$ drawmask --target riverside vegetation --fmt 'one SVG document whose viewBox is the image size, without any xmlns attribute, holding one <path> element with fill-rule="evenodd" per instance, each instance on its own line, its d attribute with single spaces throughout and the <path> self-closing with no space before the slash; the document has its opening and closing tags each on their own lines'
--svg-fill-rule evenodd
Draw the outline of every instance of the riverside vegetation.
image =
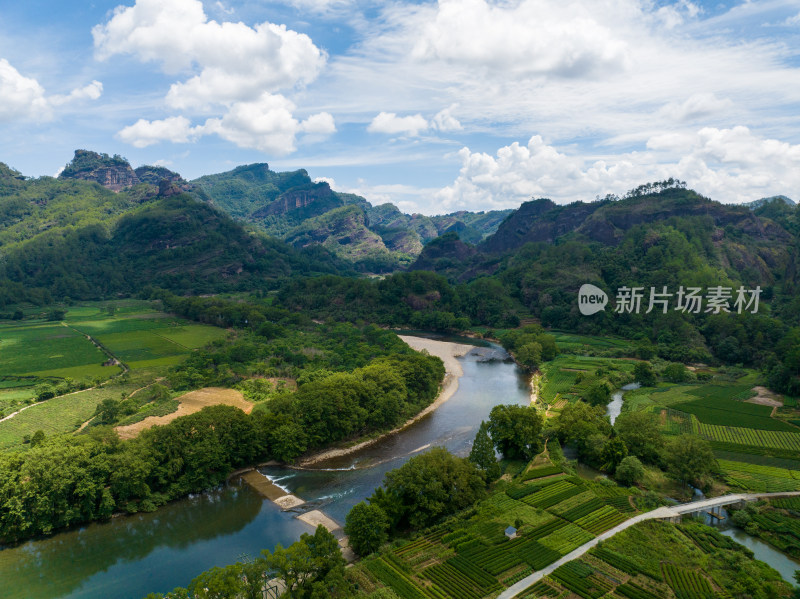
<svg viewBox="0 0 800 599">
<path fill-rule="evenodd" d="M 794 397 L 800 394 L 797 288 L 798 208 L 778 198 L 749 207 L 721 206 L 670 180 L 634 190 L 624 197 L 561 206 L 539 199 L 510 212 L 418 217 L 310 182 L 305 172 L 275 173 L 259 164 L 188 183 L 167 169 L 131 168 L 122 158 L 79 152 L 60 178 L 29 179 L 2 164 L 0 175 L 0 411 L 13 417 L 0 424 L 0 540 L 8 543 L 124 512 L 152 510 L 172 499 L 219 485 L 237 468 L 270 459 L 290 461 L 310 450 L 387 431 L 433 402 L 445 372 L 440 360 L 411 351 L 387 326 L 468 333 L 501 341 L 522 367 L 540 374 L 537 404 L 529 408 L 498 406 L 480 431 L 468 460 L 435 448 L 388 475 L 369 500 L 353 509 L 345 524 L 353 546 L 364 559 L 345 571 L 334 539 L 323 529 L 253 560 L 205 573 L 169 597 L 258 597 L 263 571 L 283 581 L 292 597 L 459 598 L 491 596 L 625 519 L 689 492 L 689 484 L 707 491 L 800 491 L 800 417 Z M 738 545 L 696 522 L 678 526 L 653 522 L 636 525 L 544 579 L 522 596 L 642 597 L 789 596 L 790 587 Z M 574 293 L 588 281 L 613 294 L 620 286 L 762 287 L 759 314 L 718 313 L 578 314 Z M 255 406 L 250 414 L 229 406 L 213 406 L 122 442 L 112 427 L 175 411 L 180 393 L 208 386 L 236 388 Z M 735 523 L 796 558 L 795 503 L 777 500 L 735 512 Z M 642 387 L 626 393 L 621 415 L 611 425 L 605 409 L 615 389 L 636 380 Z M 113 180 L 128 182 L 112 192 L 102 186 L 109 168 L 125 171 Z M 402 264 L 408 271 L 367 278 L 357 273 L 393 271 Z M 586 465 L 608 478 L 579 477 Z M 508 525 L 518 529 L 515 540 L 502 535 Z"/>
</svg>

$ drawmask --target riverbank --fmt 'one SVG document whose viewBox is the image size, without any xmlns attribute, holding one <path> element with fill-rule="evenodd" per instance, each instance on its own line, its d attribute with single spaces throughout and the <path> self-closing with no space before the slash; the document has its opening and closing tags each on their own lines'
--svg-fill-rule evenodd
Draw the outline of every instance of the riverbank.
<svg viewBox="0 0 800 599">
<path fill-rule="evenodd" d="M 457 358 L 465 355 L 475 347 L 471 345 L 454 343 L 412 336 L 400 335 L 399 337 L 413 349 L 417 351 L 426 351 L 431 355 L 438 357 L 444 362 L 445 374 L 439 394 L 433 402 L 420 412 L 408 420 L 402 425 L 392 430 L 375 437 L 348 447 L 334 448 L 313 454 L 301 459 L 296 465 L 300 468 L 308 468 L 326 460 L 351 454 L 378 442 L 388 436 L 399 432 L 423 418 L 435 410 L 451 398 L 457 392 L 459 379 L 463 374 L 463 370 Z"/>
</svg>

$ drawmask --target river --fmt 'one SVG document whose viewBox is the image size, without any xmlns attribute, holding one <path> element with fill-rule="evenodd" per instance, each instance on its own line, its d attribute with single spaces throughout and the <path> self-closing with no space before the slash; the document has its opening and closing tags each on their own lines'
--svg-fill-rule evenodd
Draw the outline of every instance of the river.
<svg viewBox="0 0 800 599">
<path fill-rule="evenodd" d="M 794 576 L 795 571 L 800 570 L 800 562 L 795 561 L 758 537 L 750 535 L 743 530 L 733 525 L 726 510 L 723 508 L 716 511 L 722 518 L 713 518 L 705 512 L 701 513 L 705 524 L 717 528 L 721 534 L 729 537 L 753 551 L 754 558 L 766 563 L 780 573 L 783 578 L 792 585 L 797 585 Z M 696 493 L 696 500 L 703 498 L 702 493 Z"/>
<path fill-rule="evenodd" d="M 177 586 L 186 586 L 194 576 L 209 568 L 234 563 L 244 555 L 255 556 L 263 549 L 291 543 L 312 528 L 296 519 L 294 512 L 285 512 L 240 481 L 223 488 L 172 503 L 152 513 L 115 518 L 109 523 L 94 524 L 0 551 L 0 596 L 4 599 L 108 599 L 140 599 L 151 592 L 165 592 Z M 486 359 L 504 355 L 503 349 L 494 346 L 476 349 L 460 359 L 463 371 L 456 394 L 434 412 L 406 429 L 356 453 L 314 467 L 318 470 L 295 470 L 287 468 L 261 468 L 263 473 L 335 520 L 341 524 L 351 506 L 370 495 L 385 473 L 432 446 L 443 446 L 460 455 L 466 455 L 480 423 L 497 403 L 529 404 L 529 382 L 513 362 Z"/>
</svg>

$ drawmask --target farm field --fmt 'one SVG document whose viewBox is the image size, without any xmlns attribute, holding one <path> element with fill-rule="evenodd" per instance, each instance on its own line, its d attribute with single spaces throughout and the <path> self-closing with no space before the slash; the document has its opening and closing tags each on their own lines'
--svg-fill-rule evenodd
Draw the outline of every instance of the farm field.
<svg viewBox="0 0 800 599">
<path fill-rule="evenodd" d="M 618 372 L 623 377 L 629 377 L 631 382 L 635 361 L 630 360 L 562 354 L 542 366 L 543 377 L 540 401 L 549 404 L 554 404 L 562 400 L 575 401 L 601 377 L 596 373 L 599 369 Z"/>
<path fill-rule="evenodd" d="M 0 423 L 0 448 L 21 444 L 25 437 L 41 429 L 48 435 L 73 430 L 94 415 L 97 405 L 105 398 L 119 399 L 122 392 L 129 392 L 151 382 L 164 368 L 178 364 L 192 351 L 226 335 L 226 331 L 216 327 L 194 323 L 154 310 L 150 302 L 125 300 L 109 302 L 95 302 L 69 307 L 60 323 L 38 320 L 0 321 L 0 417 L 8 415 L 33 402 L 39 387 L 44 384 L 52 386 L 57 396 L 27 409 L 10 419 Z M 112 377 L 123 372 L 122 366 L 102 366 L 109 358 L 109 353 L 120 360 L 131 372 L 130 382 L 118 385 L 108 382 Z M 58 391 L 71 380 L 85 387 L 103 387 L 61 395 L 67 391 Z"/>
<path fill-rule="evenodd" d="M 72 394 L 54 398 L 34 405 L 0 424 L 0 449 L 21 445 L 26 437 L 30 437 L 38 430 L 42 430 L 47 436 L 76 430 L 84 422 L 94 415 L 96 407 L 105 399 L 118 399 L 124 387 L 116 385 L 108 385 L 103 387 L 81 391 Z"/>
<path fill-rule="evenodd" d="M 579 597 L 595 599 L 606 597 L 637 599 L 661 599 L 667 597 L 682 599 L 712 599 L 731 596 L 744 585 L 761 590 L 764 594 L 758 597 L 786 596 L 791 588 L 776 572 L 764 564 L 753 560 L 749 550 L 719 533 L 714 529 L 692 521 L 678 525 L 655 521 L 648 521 L 637 524 L 607 540 L 580 558 L 563 565 L 547 576 L 518 595 L 519 599 L 533 599 L 541 597 Z M 731 568 L 733 562 L 737 567 Z"/>
<path fill-rule="evenodd" d="M 628 502 L 629 489 L 614 486 L 613 498 L 598 495 L 593 484 L 562 473 L 558 467 L 546 464 L 518 476 L 515 482 L 496 492 L 479 504 L 469 516 L 456 517 L 427 531 L 413 540 L 402 542 L 391 550 L 356 564 L 357 577 L 363 577 L 367 585 L 391 587 L 399 597 L 438 599 L 475 599 L 493 595 L 535 571 L 542 568 L 590 540 L 597 534 L 623 521 L 632 514 L 624 514 L 608 503 L 623 497 L 630 512 L 634 511 Z M 516 538 L 508 539 L 504 533 L 505 527 L 519 525 Z"/>
<path fill-rule="evenodd" d="M 60 323 L 49 323 L 38 322 L 29 324 L 0 324 L 0 379 L 10 382 L 15 381 L 30 384 L 42 379 L 71 376 L 73 378 L 90 378 L 107 373 L 113 374 L 120 371 L 114 367 L 101 366 L 108 358 L 105 353 L 78 332 Z"/>
</svg>

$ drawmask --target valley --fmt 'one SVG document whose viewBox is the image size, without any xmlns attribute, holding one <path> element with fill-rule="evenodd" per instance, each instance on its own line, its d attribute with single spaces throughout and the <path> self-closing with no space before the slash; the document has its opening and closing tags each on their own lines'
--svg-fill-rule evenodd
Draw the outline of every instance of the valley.
<svg viewBox="0 0 800 599">
<path fill-rule="evenodd" d="M 792 201 L 779 197 L 740 207 L 714 202 L 673 179 L 641 186 L 625 195 L 563 205 L 537 198 L 513 210 L 411 216 L 312 180 L 306 171 L 275 172 L 263 163 L 187 181 L 163 167 L 133 167 L 122 157 L 79 151 L 58 178 L 29 179 L 4 164 L 0 172 L 0 578 L 9 597 L 248 597 L 262 594 L 264 574 L 293 597 L 452 599 L 563 597 L 791 597 L 794 582 L 753 557 L 718 521 L 793 561 L 800 557 L 795 494 L 800 492 L 800 330 L 797 305 L 799 212 Z M 730 294 L 725 309 L 622 310 L 621 288 L 760 290 L 757 310 L 738 311 Z M 660 517 L 697 496 L 761 494 L 712 516 Z M 284 509 L 266 500 L 231 473 L 253 469 L 305 503 Z M 587 316 L 577 308 L 578 288 L 589 282 L 611 299 L 606 309 Z M 334 535 L 296 517 L 317 510 L 336 524 Z M 338 545 L 345 535 L 356 561 L 346 569 Z"/>
</svg>

